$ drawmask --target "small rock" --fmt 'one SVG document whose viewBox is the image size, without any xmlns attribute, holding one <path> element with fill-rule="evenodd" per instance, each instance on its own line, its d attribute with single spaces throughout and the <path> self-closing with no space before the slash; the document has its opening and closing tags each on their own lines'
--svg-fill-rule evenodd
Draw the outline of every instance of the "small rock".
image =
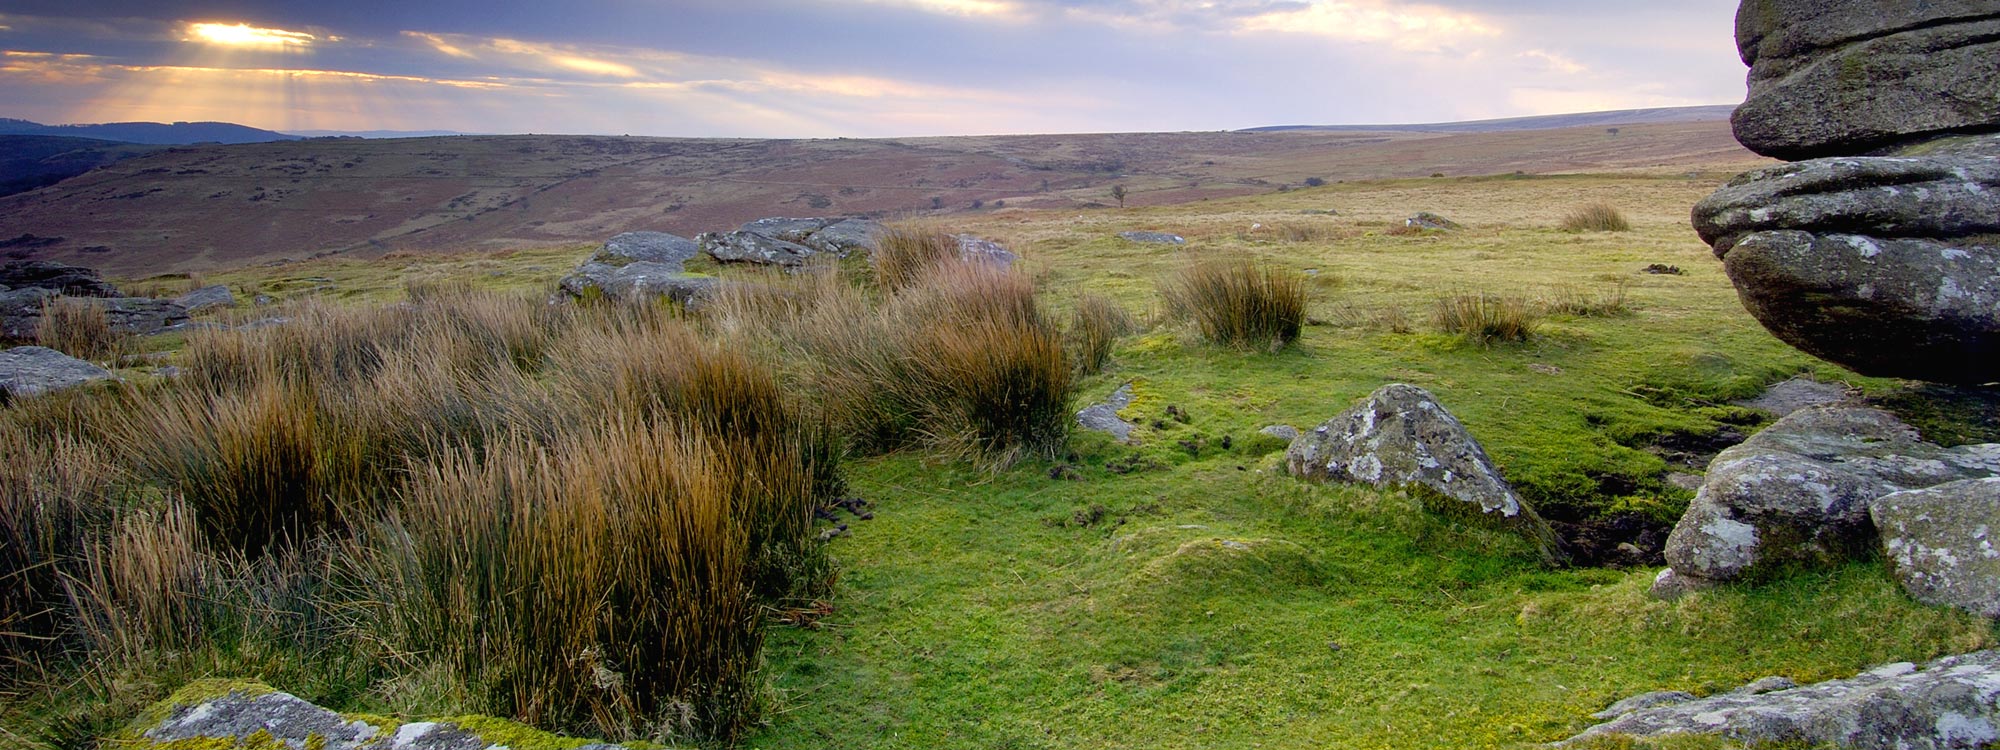
<svg viewBox="0 0 2000 750">
<path fill-rule="evenodd" d="M 1681 703 L 1697 699 L 1693 694 L 1681 691 L 1657 691 L 1636 695 L 1616 702 L 1602 711 L 1592 714 L 1592 718 L 1603 720 L 1610 720 L 1638 710 Z"/>
<path fill-rule="evenodd" d="M 1685 272 L 1677 266 L 1656 263 L 1652 263 L 1640 270 L 1643 273 L 1657 275 L 1685 275 Z"/>
<path fill-rule="evenodd" d="M 1375 391 L 1360 403 L 1293 441 L 1287 453 L 1287 469 L 1295 476 L 1317 480 L 1415 488 L 1445 501 L 1439 509 L 1460 509 L 1523 534 L 1552 562 L 1563 558 L 1557 539 L 1545 522 L 1521 500 L 1462 424 L 1422 388 L 1405 384 L 1391 384 Z"/>
<path fill-rule="evenodd" d="M 1148 231 L 1121 231 L 1118 236 L 1129 241 L 1146 244 L 1157 244 L 1184 245 L 1187 241 L 1180 235 L 1162 232 Z"/>
<path fill-rule="evenodd" d="M 1929 604 L 1953 606 L 1988 617 L 2000 617 L 2000 548 L 1996 548 L 2000 531 L 2000 478 L 1982 478 L 1949 483 L 1923 489 L 1889 494 L 1872 501 L 1869 514 L 1879 530 L 1884 551 L 1900 584 L 1916 599 Z"/>
<path fill-rule="evenodd" d="M 1734 405 L 1760 410 L 1778 417 L 1783 417 L 1807 407 L 1829 404 L 1837 404 L 1849 401 L 1849 389 L 1844 384 L 1820 382 L 1805 376 L 1799 376 L 1768 386 L 1763 393 L 1752 399 L 1733 401 Z"/>
<path fill-rule="evenodd" d="M 1662 570 L 1655 578 L 1649 589 L 1649 594 L 1655 598 L 1665 601 L 1674 601 L 1688 594 L 1711 587 L 1713 582 L 1681 574 L 1670 567 Z"/>
<path fill-rule="evenodd" d="M 1103 402 L 1087 407 L 1076 414 L 1078 424 L 1088 430 L 1104 432 L 1111 435 L 1120 442 L 1129 443 L 1131 430 L 1137 425 L 1124 421 L 1117 413 L 1130 406 L 1134 397 L 1132 386 L 1128 383 L 1119 387 Z"/>
<path fill-rule="evenodd" d="M 956 235 L 959 246 L 960 258 L 968 262 L 985 263 L 1001 269 L 1010 268 L 1018 259 L 1017 255 L 998 243 L 972 235 Z"/>
<path fill-rule="evenodd" d="M 1449 231 L 1461 229 L 1462 225 L 1431 212 L 1420 212 L 1405 220 L 1405 227 L 1425 231 Z"/>
<path fill-rule="evenodd" d="M 110 372 L 99 366 L 44 347 L 36 346 L 21 346 L 0 351 L 0 392 L 10 398 L 29 397 L 83 385 L 90 382 L 113 378 Z"/>
<path fill-rule="evenodd" d="M 1297 439 L 1301 433 L 1296 427 L 1286 424 L 1275 424 L 1261 428 L 1259 433 L 1283 440 L 1289 441 Z"/>
</svg>

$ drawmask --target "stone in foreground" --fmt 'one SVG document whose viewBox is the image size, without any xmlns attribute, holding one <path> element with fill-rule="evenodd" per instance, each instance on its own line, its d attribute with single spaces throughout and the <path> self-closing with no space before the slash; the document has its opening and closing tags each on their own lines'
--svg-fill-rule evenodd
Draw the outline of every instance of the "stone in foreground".
<svg viewBox="0 0 2000 750">
<path fill-rule="evenodd" d="M 1134 398 L 1133 388 L 1129 382 L 1120 386 L 1103 402 L 1087 407 L 1076 414 L 1077 423 L 1085 429 L 1107 433 L 1120 442 L 1130 442 L 1130 434 L 1136 425 L 1125 421 L 1119 415 L 1120 411 L 1130 406 Z"/>
<path fill-rule="evenodd" d="M 1869 510 L 1881 535 L 1883 548 L 1897 579 L 1913 597 L 1928 604 L 1952 606 L 1988 617 L 2000 617 L 2000 546 L 1996 546 L 1996 537 L 2000 537 L 2000 478 L 1985 478 L 1949 483 L 1919 490 L 1894 493 L 1875 499 Z"/>
<path fill-rule="evenodd" d="M 192 747 L 268 747 L 274 744 L 293 750 L 486 750 L 503 747 L 452 721 L 423 721 L 398 724 L 376 719 L 351 719 L 291 695 L 259 684 L 230 685 L 219 681 L 197 681 L 159 704 L 151 712 L 164 717 L 148 726 L 135 726 L 109 744 L 141 750 Z M 579 743 L 521 727 L 514 734 L 531 736 L 541 746 L 568 747 Z M 624 750 L 623 746 L 598 743 L 582 746 L 602 750 Z"/>
<path fill-rule="evenodd" d="M 1760 578 L 1790 565 L 1835 563 L 1862 554 L 1874 544 L 1874 529 L 1869 518 L 1870 503 L 1886 494 L 1967 479 L 2000 475 L 2000 445 L 1968 446 L 1947 449 L 1923 441 L 1915 430 L 1885 411 L 1861 407 L 1819 406 L 1798 411 L 1715 457 L 1700 490 L 1670 535 L 1664 552 L 1680 587 L 1698 587 L 1707 582 Z"/>
<path fill-rule="evenodd" d="M 95 381 L 113 378 L 112 374 L 103 368 L 52 349 L 38 346 L 21 346 L 0 351 L 0 392 L 11 398 L 33 396 L 83 385 Z"/>
<path fill-rule="evenodd" d="M 1791 743 L 1801 746 L 1830 746 L 1860 750 L 1973 750 L 2000 739 L 2000 704 L 1993 699 L 2000 694 L 2000 650 L 1942 658 L 1921 667 L 1907 662 L 1884 665 L 1851 678 L 1764 692 L 1743 691 L 1649 707 L 1636 707 L 1558 744 L 1566 745 L 1590 738 L 1620 736 L 1658 738 L 1673 735 L 1711 735 L 1746 744 Z M 1626 700 L 1614 707 L 1630 707 Z"/>
<path fill-rule="evenodd" d="M 1405 384 L 1391 384 L 1375 391 L 1362 402 L 1294 440 L 1287 452 L 1287 468 L 1294 476 L 1321 481 L 1359 483 L 1377 486 L 1417 489 L 1440 510 L 1459 510 L 1516 531 L 1531 541 L 1551 562 L 1562 558 L 1556 538 L 1545 522 L 1521 500 L 1462 424 L 1422 388 Z"/>
</svg>

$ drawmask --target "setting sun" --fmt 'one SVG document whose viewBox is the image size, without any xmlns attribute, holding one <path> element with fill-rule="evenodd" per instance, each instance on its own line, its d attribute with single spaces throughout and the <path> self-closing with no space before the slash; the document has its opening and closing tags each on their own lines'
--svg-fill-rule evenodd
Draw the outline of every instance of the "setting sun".
<svg viewBox="0 0 2000 750">
<path fill-rule="evenodd" d="M 253 27 L 243 23 L 230 24 L 216 23 L 191 23 L 188 28 L 188 36 L 185 40 L 220 45 L 242 47 L 302 47 L 311 45 L 317 38 L 312 34 L 285 30 Z"/>
</svg>

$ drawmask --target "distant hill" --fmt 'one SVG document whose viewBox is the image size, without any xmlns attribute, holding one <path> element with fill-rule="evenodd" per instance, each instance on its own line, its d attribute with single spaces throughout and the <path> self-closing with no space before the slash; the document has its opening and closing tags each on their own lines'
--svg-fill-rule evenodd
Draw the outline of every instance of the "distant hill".
<svg viewBox="0 0 2000 750">
<path fill-rule="evenodd" d="M 294 130 L 287 134 L 310 138 L 339 137 L 351 137 L 371 139 L 412 138 L 469 135 L 458 131 L 436 130 L 415 130 L 411 131 L 395 130 L 371 130 L 355 131 L 333 130 Z"/>
<path fill-rule="evenodd" d="M 160 145 L 184 145 L 205 143 L 236 144 L 299 140 L 298 136 L 222 122 L 178 122 L 170 124 L 141 122 L 65 125 L 45 125 L 22 119 L 0 118 L 0 135 L 29 135 L 85 138 L 128 143 Z"/>
<path fill-rule="evenodd" d="M 88 138 L 34 135 L 0 135 L 0 197 L 41 188 L 106 165 L 159 150 L 162 146 L 120 143 Z"/>
<path fill-rule="evenodd" d="M 473 136 L 385 139 L 334 138 L 240 145 L 177 146 L 103 167 L 38 190 L 0 198 L 0 236 L 50 238 L 37 246 L 0 249 L 0 256 L 55 260 L 94 266 L 114 275 L 200 270 L 331 254 L 371 257 L 389 253 L 593 244 L 620 232 L 647 229 L 691 235 L 766 216 L 867 215 L 890 218 L 1029 208 L 1081 211 L 1113 206 L 1112 186 L 1125 185 L 1130 206 L 1163 205 L 1355 180 L 1634 170 L 1737 172 L 1764 161 L 1737 144 L 1726 121 L 1627 126 L 1614 136 L 1601 127 L 1485 133 L 1153 133 L 804 140 L 682 139 L 581 136 Z"/>
<path fill-rule="evenodd" d="M 1727 121 L 1734 110 L 1734 105 L 1706 106 L 1625 110 L 1525 117 L 1451 123 L 1351 125 L 1293 125 L 1250 128 L 1239 132 L 1413 132 L 1436 133 L 1487 133 L 1586 127 L 1616 127 L 1634 125 Z"/>
</svg>

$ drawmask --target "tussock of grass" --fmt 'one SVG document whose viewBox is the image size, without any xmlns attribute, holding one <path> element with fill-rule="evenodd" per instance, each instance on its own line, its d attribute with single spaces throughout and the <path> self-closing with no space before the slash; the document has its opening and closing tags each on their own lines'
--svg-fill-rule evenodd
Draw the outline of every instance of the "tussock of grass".
<svg viewBox="0 0 2000 750">
<path fill-rule="evenodd" d="M 1073 359 L 1082 373 L 1091 374 L 1101 371 L 1107 363 L 1116 340 L 1137 330 L 1137 323 L 1129 312 L 1115 302 L 1100 295 L 1090 294 L 1081 298 L 1073 310 L 1067 335 L 1073 353 Z"/>
<path fill-rule="evenodd" d="M 959 257 L 959 244 L 955 235 L 934 229 L 909 226 L 896 226 L 888 229 L 877 238 L 877 247 L 872 257 L 879 288 L 888 291 L 901 290 L 917 282 L 935 266 L 955 260 Z"/>
<path fill-rule="evenodd" d="M 1579 207 L 1565 215 L 1560 225 L 1561 231 L 1572 232 L 1623 232 L 1632 230 L 1631 224 L 1617 207 L 1607 202 L 1600 201 L 1587 204 Z"/>
<path fill-rule="evenodd" d="M 1246 258 L 1212 258 L 1193 263 L 1161 287 L 1169 312 L 1177 317 L 1194 319 L 1204 339 L 1215 344 L 1276 349 L 1296 342 L 1305 321 L 1307 296 L 1305 277 L 1297 272 L 1259 264 Z"/>
<path fill-rule="evenodd" d="M 104 306 L 86 298 L 59 297 L 44 303 L 35 334 L 36 343 L 80 359 L 110 362 L 131 347 L 131 334 L 113 329 Z"/>
<path fill-rule="evenodd" d="M 1564 285 L 1555 287 L 1543 302 L 1544 309 L 1551 314 L 1581 317 L 1611 317 L 1631 313 L 1628 299 L 1629 283 L 1621 279 L 1603 288 L 1594 290 L 1580 285 Z"/>
<path fill-rule="evenodd" d="M 1441 297 L 1435 301 L 1432 319 L 1435 326 L 1443 332 L 1461 336 L 1483 343 L 1524 341 L 1531 337 L 1541 318 L 1533 303 L 1523 297 L 1488 293 L 1465 293 Z"/>
</svg>

